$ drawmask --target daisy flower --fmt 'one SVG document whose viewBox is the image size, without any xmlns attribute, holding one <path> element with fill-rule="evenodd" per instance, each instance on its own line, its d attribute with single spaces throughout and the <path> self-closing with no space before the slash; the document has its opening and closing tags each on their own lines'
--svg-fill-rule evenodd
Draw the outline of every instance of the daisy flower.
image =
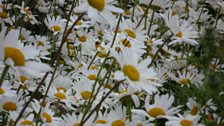
<svg viewBox="0 0 224 126">
<path fill-rule="evenodd" d="M 18 124 L 20 125 L 18 126 L 35 126 L 36 125 L 34 121 L 33 122 L 34 118 L 34 116 L 35 115 L 31 114 L 29 116 L 20 120 Z"/>
<path fill-rule="evenodd" d="M 76 42 L 75 41 L 74 46 L 81 46 L 82 52 L 84 54 L 89 55 L 93 55 L 95 54 L 94 49 L 95 45 L 94 41 L 95 43 L 95 36 L 93 35 L 93 31 L 88 31 L 88 29 L 84 30 L 85 29 L 81 29 L 77 32 L 77 36 L 75 40 Z"/>
<path fill-rule="evenodd" d="M 51 48 L 50 42 L 48 41 L 48 37 L 44 36 L 35 35 L 33 39 L 31 41 L 35 44 L 38 49 L 43 50 L 47 50 Z"/>
<path fill-rule="evenodd" d="M 13 97 L 17 95 L 16 92 L 17 91 L 11 90 L 12 86 L 10 85 L 8 81 L 4 81 L 0 88 L 0 99 L 2 96 Z"/>
<path fill-rule="evenodd" d="M 128 122 L 127 121 L 127 126 L 155 126 L 155 124 L 154 123 L 150 123 L 150 120 L 148 120 L 144 117 L 134 113 L 132 113 L 132 120 Z"/>
<path fill-rule="evenodd" d="M 0 22 L 2 23 L 6 22 L 4 23 L 10 23 L 8 24 L 12 25 L 12 22 L 7 11 L 5 10 L 3 9 L 5 8 L 0 7 Z"/>
<path fill-rule="evenodd" d="M 21 28 L 21 32 L 19 36 L 19 40 L 22 42 L 24 42 L 31 41 L 33 38 L 33 36 L 31 36 L 31 31 L 24 29 L 26 28 Z"/>
<path fill-rule="evenodd" d="M 25 7 L 25 4 L 23 0 L 22 5 L 22 6 L 15 5 L 15 7 L 16 7 L 20 9 L 20 13 L 24 14 L 25 16 L 25 21 L 28 21 L 32 23 L 33 24 L 39 24 L 39 23 L 32 13 L 29 9 L 29 7 Z"/>
<path fill-rule="evenodd" d="M 94 34 L 99 37 L 103 37 L 107 28 L 107 26 L 105 24 L 97 23 L 94 25 Z"/>
<path fill-rule="evenodd" d="M 174 51 L 171 57 L 164 59 L 165 67 L 170 70 L 178 70 L 183 68 L 187 65 L 187 61 L 185 59 L 186 57 L 185 56 L 183 57 L 182 58 L 181 54 Z"/>
<path fill-rule="evenodd" d="M 115 0 L 82 0 L 82 3 L 76 9 L 75 7 L 75 12 L 86 12 L 87 10 L 87 13 L 93 23 L 93 24 L 100 19 L 103 20 L 100 18 L 106 19 L 107 22 L 109 22 L 110 26 L 114 27 L 116 24 L 116 19 L 112 12 L 121 13 L 123 12 L 123 10 L 119 8 L 118 8 L 113 4 L 116 4 Z"/>
<path fill-rule="evenodd" d="M 109 112 L 107 116 L 108 118 L 107 117 L 108 122 L 107 124 L 111 126 L 125 126 L 127 122 L 126 121 L 126 108 L 125 108 L 121 106 L 115 106 L 115 109 L 113 109 Z"/>
<path fill-rule="evenodd" d="M 20 102 L 20 99 L 22 94 L 21 93 L 12 97 L 4 96 L 1 97 L 0 102 L 0 110 L 3 111 L 7 112 L 14 111 L 20 111 L 22 108 L 24 104 L 24 101 L 21 100 Z"/>
<path fill-rule="evenodd" d="M 39 11 L 43 13 L 48 13 L 50 8 L 50 2 L 48 1 L 37 1 L 36 6 Z"/>
<path fill-rule="evenodd" d="M 49 28 L 48 29 L 54 32 L 54 34 L 57 33 L 62 32 L 65 27 L 65 20 L 61 19 L 61 17 L 60 16 L 54 17 L 49 16 L 51 15 L 47 15 L 47 17 L 44 21 L 45 25 Z"/>
<path fill-rule="evenodd" d="M 45 105 L 45 103 L 41 103 L 41 102 L 35 99 L 34 99 L 32 103 L 31 101 L 31 105 L 36 114 L 38 114 L 40 111 L 40 116 L 42 120 L 44 123 L 43 125 L 47 126 L 50 125 L 60 125 L 62 120 L 60 118 L 56 117 L 55 116 L 55 112 L 53 111 L 52 110 L 50 107 L 51 102 L 47 102 Z"/>
<path fill-rule="evenodd" d="M 133 87 L 129 86 L 127 88 L 123 86 L 121 89 L 122 84 L 119 88 L 119 89 L 118 93 L 111 94 L 111 96 L 115 98 L 115 102 L 114 100 L 115 104 L 116 102 L 121 100 L 121 99 L 126 97 L 124 96 L 131 96 L 131 98 L 134 103 L 135 107 L 139 107 L 140 106 L 140 102 L 139 98 L 136 94 L 140 92 L 135 91 L 135 89 Z"/>
<path fill-rule="evenodd" d="M 145 90 L 147 93 L 152 94 L 152 93 L 157 91 L 157 87 L 159 87 L 163 85 L 159 84 L 153 80 L 157 80 L 157 76 L 153 68 L 148 68 L 148 66 L 151 61 L 150 57 L 142 61 L 139 60 L 139 55 L 138 55 L 132 51 L 131 51 L 127 49 L 121 49 L 125 51 L 123 51 L 120 53 L 118 53 L 113 50 L 111 52 L 112 56 L 114 56 L 120 65 L 121 69 L 121 71 L 119 71 L 115 72 L 115 76 L 119 77 L 121 79 L 126 79 L 129 84 L 134 88 L 137 90 L 142 91 L 140 90 Z"/>
<path fill-rule="evenodd" d="M 56 101 L 60 101 L 60 103 L 64 103 L 65 104 L 67 108 L 74 110 L 74 107 L 71 105 L 74 105 L 76 103 L 72 95 L 72 89 L 70 89 L 66 91 L 62 90 L 64 89 L 59 89 L 59 90 L 54 86 L 52 86 L 49 91 L 47 95 L 48 95 L 50 99 L 56 102 Z M 45 91 L 42 93 L 45 94 Z M 46 90 L 46 88 L 43 89 Z"/>
<path fill-rule="evenodd" d="M 71 86 L 73 82 L 72 81 L 69 77 L 60 75 L 57 75 L 59 76 L 55 76 L 57 77 L 53 80 L 52 85 L 54 85 L 58 91 L 62 90 L 62 91 L 66 92 Z M 46 81 L 47 85 L 48 83 L 49 85 L 50 79 L 49 77 Z"/>
<path fill-rule="evenodd" d="M 191 45 L 195 45 L 199 43 L 194 39 L 197 39 L 198 37 L 198 32 L 187 22 L 189 21 L 180 21 L 179 17 L 176 15 L 172 15 L 172 11 L 169 11 L 164 14 L 161 14 L 161 15 L 164 19 L 166 24 L 172 32 L 175 35 L 172 38 L 173 41 L 168 44 L 171 45 L 178 43 L 186 43 Z"/>
<path fill-rule="evenodd" d="M 2 41 L 0 44 L 0 60 L 6 64 L 6 65 L 10 66 L 18 72 L 16 73 L 20 73 L 19 71 L 26 73 L 28 73 L 33 76 L 40 76 L 41 71 L 42 72 L 46 72 L 50 70 L 50 67 L 47 65 L 40 62 L 32 61 L 28 61 L 29 59 L 33 59 L 38 56 L 39 51 L 35 49 L 32 45 L 23 47 L 23 44 L 19 43 L 18 41 L 19 35 L 19 31 L 17 30 L 13 30 L 9 31 L 7 35 L 5 35 L 6 31 L 6 27 L 5 29 L 4 27 L 0 34 L 0 40 Z"/>
<path fill-rule="evenodd" d="M 113 48 L 115 48 L 115 50 L 119 52 L 120 50 L 122 51 L 126 51 L 122 49 L 126 49 L 125 48 L 133 51 L 134 52 L 139 53 L 137 54 L 141 55 L 145 52 L 144 48 L 147 48 L 143 45 L 145 44 L 141 41 L 137 41 L 136 39 L 132 39 L 131 37 L 127 37 L 127 35 L 121 33 L 117 34 L 114 44 Z M 111 32 L 106 32 L 105 35 L 105 42 L 112 42 L 110 41 L 114 38 L 113 37 L 114 34 L 109 33 Z M 110 47 L 110 44 L 106 44 L 109 45 Z"/>
<path fill-rule="evenodd" d="M 106 111 L 104 114 L 101 112 L 100 112 L 96 115 L 97 119 L 94 121 L 95 125 L 96 126 L 102 126 L 107 124 L 108 122 L 107 117 L 108 119 L 108 115 Z"/>
<path fill-rule="evenodd" d="M 149 96 L 146 97 L 145 102 L 145 107 L 146 111 L 142 110 L 132 109 L 132 113 L 133 112 L 140 115 L 144 116 L 149 117 L 150 120 L 153 120 L 157 118 L 164 118 L 171 117 L 176 114 L 181 110 L 178 109 L 182 106 L 172 107 L 173 101 L 174 103 L 174 98 L 173 96 L 168 94 L 164 95 L 157 95 L 159 94 L 155 95 L 154 103 L 153 104 L 149 104 L 150 100 Z"/>
<path fill-rule="evenodd" d="M 166 121 L 166 126 L 205 126 L 202 124 L 198 123 L 198 122 L 200 118 L 200 116 L 198 115 L 194 116 L 188 115 L 185 116 L 178 114 L 178 117 L 169 117 L 167 123 Z"/>
<path fill-rule="evenodd" d="M 156 69 L 157 76 L 159 77 L 158 83 L 164 84 L 163 83 L 167 82 L 167 81 L 169 77 L 169 73 L 168 75 L 169 71 L 166 67 L 162 66 L 160 66 L 158 65 Z"/>
<path fill-rule="evenodd" d="M 138 41 L 138 44 L 144 45 L 144 40 L 145 42 L 147 37 L 146 33 L 146 30 L 143 29 L 144 25 L 140 25 L 137 29 L 136 27 L 138 22 L 136 19 L 133 21 L 130 19 L 124 19 L 123 17 L 121 24 L 120 22 L 120 26 L 119 26 L 121 31 L 125 34 L 128 36 L 126 37 L 133 39 L 133 41 Z"/>
<path fill-rule="evenodd" d="M 197 104 L 197 100 L 196 102 L 195 98 L 188 98 L 188 102 L 186 104 L 189 109 L 190 109 L 189 114 L 193 116 L 198 115 L 200 113 L 199 109 L 201 108 L 201 104 L 200 106 L 198 102 Z"/>
<path fill-rule="evenodd" d="M 79 19 L 77 23 L 74 28 L 77 29 L 84 28 L 88 28 L 92 25 L 90 24 L 91 22 L 90 21 L 86 21 L 82 19 Z M 77 15 L 73 15 L 70 17 L 70 21 L 68 25 L 68 26 L 72 26 L 74 23 L 78 18 L 78 16 Z"/>
<path fill-rule="evenodd" d="M 181 73 L 180 71 L 176 72 L 178 73 L 178 77 L 177 77 L 172 74 L 170 74 L 171 79 L 172 79 L 179 83 L 183 86 L 185 85 L 189 87 L 191 83 L 192 84 L 193 84 L 198 87 L 201 87 L 203 83 L 202 82 L 203 78 L 204 80 L 204 75 L 196 73 L 195 74 L 190 72 L 185 72 Z"/>
<path fill-rule="evenodd" d="M 73 88 L 74 88 L 74 89 L 76 92 L 75 96 L 80 100 L 87 101 L 88 101 L 92 94 L 92 86 L 94 82 L 89 81 L 89 80 L 84 78 L 83 80 L 76 82 L 76 83 Z"/>
<path fill-rule="evenodd" d="M 66 114 L 66 116 L 63 115 L 63 126 L 79 126 L 80 124 L 80 122 L 83 116 L 83 115 L 81 112 L 78 116 L 77 114 L 73 112 L 70 116 L 70 114 Z M 91 117 L 86 121 L 84 125 L 88 126 L 92 126 L 93 122 L 93 118 L 94 120 L 93 116 Z"/>
</svg>

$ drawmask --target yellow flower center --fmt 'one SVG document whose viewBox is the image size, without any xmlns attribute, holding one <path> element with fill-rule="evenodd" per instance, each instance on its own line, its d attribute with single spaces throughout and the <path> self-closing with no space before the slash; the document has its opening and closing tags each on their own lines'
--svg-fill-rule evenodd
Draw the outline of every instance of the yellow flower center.
<svg viewBox="0 0 224 126">
<path fill-rule="evenodd" d="M 207 117 L 208 120 L 210 121 L 214 120 L 214 118 L 212 114 L 208 114 Z"/>
<path fill-rule="evenodd" d="M 103 58 L 107 56 L 107 53 L 99 52 L 97 55 L 98 57 Z"/>
<path fill-rule="evenodd" d="M 90 68 L 93 70 L 97 69 L 99 67 L 95 66 L 91 66 Z"/>
<path fill-rule="evenodd" d="M 80 126 L 80 123 L 76 123 L 72 126 Z"/>
<path fill-rule="evenodd" d="M 165 111 L 163 109 L 156 107 L 154 108 L 153 108 L 148 111 L 148 115 L 152 116 L 150 117 L 155 117 L 156 119 L 156 117 L 161 115 L 165 115 Z"/>
<path fill-rule="evenodd" d="M 184 78 L 180 80 L 180 84 L 181 83 L 185 85 L 192 83 L 191 82 L 188 78 Z"/>
<path fill-rule="evenodd" d="M 217 65 L 216 64 L 212 64 L 209 66 L 213 69 L 211 70 L 215 70 L 217 67 Z"/>
<path fill-rule="evenodd" d="M 78 39 L 79 41 L 85 43 L 83 42 L 87 42 L 87 37 L 85 36 L 82 36 L 78 37 Z"/>
<path fill-rule="evenodd" d="M 97 76 L 96 78 L 96 75 L 92 74 L 90 76 L 89 74 L 87 78 L 90 80 L 96 80 Z"/>
<path fill-rule="evenodd" d="M 177 37 L 182 38 L 183 34 L 180 30 L 176 35 Z"/>
<path fill-rule="evenodd" d="M 23 10 L 27 15 L 31 15 L 31 11 L 27 10 L 29 9 L 23 8 Z"/>
<path fill-rule="evenodd" d="M 4 19 L 8 18 L 8 14 L 5 12 L 0 12 L 0 17 Z"/>
<path fill-rule="evenodd" d="M 130 47 L 129 48 L 132 46 L 130 41 L 129 41 L 125 39 L 122 39 L 120 40 L 122 44 L 126 47 Z"/>
<path fill-rule="evenodd" d="M 130 29 L 126 29 L 124 30 L 128 36 L 132 38 L 136 38 L 136 34 Z"/>
<path fill-rule="evenodd" d="M 141 123 L 139 123 L 135 126 L 143 126 L 143 124 Z"/>
<path fill-rule="evenodd" d="M 90 98 L 92 94 L 92 92 L 88 91 L 84 91 L 80 93 L 82 94 L 81 95 L 84 100 L 88 100 Z"/>
<path fill-rule="evenodd" d="M 96 120 L 96 124 L 106 124 L 108 122 L 105 120 Z"/>
<path fill-rule="evenodd" d="M 193 124 L 193 122 L 189 120 L 185 119 L 183 120 L 181 120 L 180 123 L 182 126 L 192 126 Z"/>
<path fill-rule="evenodd" d="M 34 126 L 33 122 L 29 120 L 25 120 L 21 122 L 20 125 L 30 126 Z"/>
<path fill-rule="evenodd" d="M 3 109 L 7 111 L 16 111 L 17 107 L 16 103 L 10 101 L 3 104 Z"/>
<path fill-rule="evenodd" d="M 154 41 L 150 38 L 149 37 L 148 42 L 150 45 L 154 43 Z"/>
<path fill-rule="evenodd" d="M 44 118 L 47 123 L 51 123 L 52 122 L 52 118 L 51 115 L 47 114 L 49 113 L 43 112 L 42 114 L 42 118 Z"/>
<path fill-rule="evenodd" d="M 105 5 L 105 0 L 88 0 L 89 5 L 98 10 L 98 11 L 102 11 L 104 9 Z"/>
<path fill-rule="evenodd" d="M 75 46 L 74 45 L 70 45 L 69 43 L 68 48 L 69 49 L 74 50 L 75 48 Z"/>
<path fill-rule="evenodd" d="M 192 115 L 196 115 L 199 109 L 198 107 L 194 106 L 191 111 L 190 114 Z"/>
<path fill-rule="evenodd" d="M 62 87 L 57 87 L 57 91 L 62 90 L 65 92 L 66 92 L 66 88 Z"/>
<path fill-rule="evenodd" d="M 79 64 L 78 67 L 78 68 L 82 68 L 84 65 L 83 64 Z"/>
<path fill-rule="evenodd" d="M 44 46 L 44 42 L 40 41 L 38 41 L 37 44 L 37 46 L 42 46 L 43 47 Z"/>
<path fill-rule="evenodd" d="M 128 65 L 124 65 L 123 67 L 123 71 L 126 76 L 128 76 L 129 79 L 133 81 L 139 81 L 140 77 L 140 73 L 139 72 L 134 66 L 130 65 L 126 64 Z"/>
<path fill-rule="evenodd" d="M 60 100 L 66 99 L 66 98 L 65 94 L 58 92 L 53 95 Z"/>
<path fill-rule="evenodd" d="M 26 37 L 24 35 L 20 34 L 19 37 L 20 40 L 22 41 L 26 40 Z"/>
<path fill-rule="evenodd" d="M 126 9 L 124 12 L 125 15 L 130 15 L 131 13 L 130 9 Z"/>
<path fill-rule="evenodd" d="M 64 60 L 59 60 L 59 64 L 65 64 Z"/>
<path fill-rule="evenodd" d="M 99 30 L 98 33 L 99 36 L 103 36 L 104 34 L 103 30 Z"/>
<path fill-rule="evenodd" d="M 61 27 L 57 25 L 54 26 L 53 27 L 52 25 L 51 30 L 56 32 L 61 31 Z"/>
<path fill-rule="evenodd" d="M 0 95 L 4 94 L 5 93 L 4 89 L 0 88 Z"/>
<path fill-rule="evenodd" d="M 19 76 L 20 79 L 23 84 L 26 80 L 28 80 L 28 78 L 24 76 Z"/>
<path fill-rule="evenodd" d="M 9 58 L 11 58 L 14 62 L 16 67 L 17 66 L 25 66 L 25 57 L 23 53 L 18 49 L 13 47 L 7 47 L 4 49 L 5 55 L 5 60 Z"/>
<path fill-rule="evenodd" d="M 116 120 L 112 122 L 111 126 L 125 126 L 125 123 L 121 120 Z"/>
<path fill-rule="evenodd" d="M 79 21 L 76 23 L 76 26 L 78 26 L 82 25 L 82 21 L 81 20 L 77 20 Z"/>
</svg>

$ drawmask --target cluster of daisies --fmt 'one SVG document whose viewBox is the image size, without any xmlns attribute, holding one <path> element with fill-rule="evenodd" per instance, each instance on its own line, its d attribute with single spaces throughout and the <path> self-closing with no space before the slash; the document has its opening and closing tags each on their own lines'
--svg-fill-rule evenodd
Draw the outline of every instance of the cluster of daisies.
<svg viewBox="0 0 224 126">
<path fill-rule="evenodd" d="M 8 0 L 0 0 L 0 116 L 0 125 L 5 126 L 125 126 L 203 126 L 207 123 L 212 122 L 220 126 L 224 125 L 224 119 L 216 113 L 219 109 L 213 99 L 209 99 L 202 104 L 200 99 L 191 95 L 182 94 L 186 101 L 177 97 L 176 93 L 181 94 L 182 90 L 203 89 L 205 76 L 204 71 L 200 69 L 199 64 L 189 64 L 186 59 L 200 47 L 199 38 L 207 27 L 213 27 L 219 34 L 224 34 L 224 17 L 215 16 L 210 13 L 211 9 L 218 15 L 224 15 L 224 2 L 220 0 L 105 0 L 26 0 L 22 1 Z M 211 71 L 218 71 L 224 68 L 217 58 L 210 62 Z M 219 92 L 220 97 L 224 92 Z"/>
</svg>

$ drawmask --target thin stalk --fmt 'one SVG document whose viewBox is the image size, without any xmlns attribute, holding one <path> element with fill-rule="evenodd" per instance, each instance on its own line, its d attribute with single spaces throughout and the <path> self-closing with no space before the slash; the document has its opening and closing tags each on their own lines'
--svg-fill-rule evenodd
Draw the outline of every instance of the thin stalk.
<svg viewBox="0 0 224 126">
<path fill-rule="evenodd" d="M 89 69 L 96 58 L 99 52 L 96 52 L 96 53 L 90 63 L 88 67 L 87 66 L 88 71 Z"/>
<path fill-rule="evenodd" d="M 149 37 L 151 29 L 153 20 L 155 15 L 155 11 L 153 9 L 152 17 L 151 15 L 150 23 L 147 34 Z"/>
<path fill-rule="evenodd" d="M 150 64 L 149 63 L 148 68 L 151 67 L 154 61 L 159 53 L 159 52 L 162 48 L 167 42 L 166 41 L 161 45 L 160 46 L 153 57 Z M 170 35 L 169 38 L 173 36 L 171 35 Z"/>
<path fill-rule="evenodd" d="M 141 18 L 139 22 L 136 27 L 137 29 L 139 27 L 145 16 L 146 17 L 147 16 L 149 9 L 153 1 L 154 0 L 151 0 L 151 1 L 148 6 L 145 12 Z"/>
<path fill-rule="evenodd" d="M 118 21 L 118 23 L 116 27 L 115 33 L 112 41 L 111 48 L 112 48 L 115 42 L 118 31 L 120 23 L 122 18 L 122 14 L 120 14 Z"/>
<path fill-rule="evenodd" d="M 2 85 L 2 84 L 4 81 L 4 79 L 10 67 L 11 66 L 5 65 L 5 67 L 1 76 L 0 81 L 0 89 Z"/>
</svg>

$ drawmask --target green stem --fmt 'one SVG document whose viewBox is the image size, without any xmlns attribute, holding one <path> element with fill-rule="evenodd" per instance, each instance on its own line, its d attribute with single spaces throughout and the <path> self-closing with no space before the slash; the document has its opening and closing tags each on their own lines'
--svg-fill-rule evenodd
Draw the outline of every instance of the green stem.
<svg viewBox="0 0 224 126">
<path fill-rule="evenodd" d="M 153 1 L 154 0 L 151 0 L 151 1 L 148 6 L 145 12 L 139 22 L 136 27 L 137 29 L 139 27 L 145 16 L 146 17 L 147 16 L 149 9 Z"/>
<path fill-rule="evenodd" d="M 131 113 L 132 106 L 132 102 L 129 102 L 127 107 L 127 111 L 130 123 L 132 120 L 132 111 Z"/>
<path fill-rule="evenodd" d="M 148 30 L 147 35 L 149 35 L 151 30 L 153 20 L 155 15 L 155 12 L 154 9 L 151 17 L 150 24 Z"/>
<path fill-rule="evenodd" d="M 2 85 L 2 84 L 4 81 L 4 79 L 10 67 L 11 66 L 6 65 L 1 76 L 0 81 L 0 89 Z"/>
</svg>

